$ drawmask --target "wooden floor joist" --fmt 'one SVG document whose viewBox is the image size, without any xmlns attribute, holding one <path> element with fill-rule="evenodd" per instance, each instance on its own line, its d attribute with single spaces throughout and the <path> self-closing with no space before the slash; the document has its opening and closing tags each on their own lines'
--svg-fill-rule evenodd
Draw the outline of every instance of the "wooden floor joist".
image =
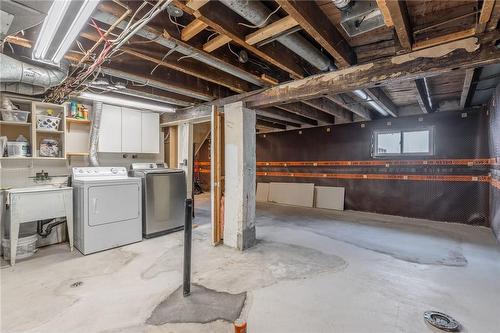
<svg viewBox="0 0 500 333">
<path fill-rule="evenodd" d="M 200 20 L 196 19 L 195 19 L 185 27 L 182 29 L 181 34 L 181 40 L 184 41 L 188 41 L 206 28 L 208 27 L 208 25 Z"/>
<path fill-rule="evenodd" d="M 245 40 L 249 45 L 253 45 L 279 34 L 298 25 L 294 18 L 290 16 L 287 16 L 266 26 L 248 35 L 246 35 Z"/>
<path fill-rule="evenodd" d="M 221 34 L 219 34 L 219 35 L 213 38 L 206 42 L 203 46 L 203 50 L 206 52 L 211 52 L 217 49 L 231 41 L 231 38 Z"/>
</svg>

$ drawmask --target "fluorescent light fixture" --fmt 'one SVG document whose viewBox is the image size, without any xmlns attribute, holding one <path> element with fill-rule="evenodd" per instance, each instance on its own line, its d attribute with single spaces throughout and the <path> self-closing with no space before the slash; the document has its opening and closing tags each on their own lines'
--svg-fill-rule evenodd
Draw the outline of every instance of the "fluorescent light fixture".
<svg viewBox="0 0 500 333">
<path fill-rule="evenodd" d="M 70 0 L 59 1 L 55 0 L 51 6 L 47 15 L 44 20 L 43 24 L 34 47 L 32 55 L 34 59 L 45 59 L 49 47 L 66 12 L 71 2 Z"/>
<path fill-rule="evenodd" d="M 136 100 L 121 98 L 99 94 L 95 94 L 86 92 L 79 93 L 80 98 L 106 103 L 134 108 L 164 113 L 165 112 L 175 112 L 175 108 L 165 105 L 161 103 L 148 103 Z"/>
<path fill-rule="evenodd" d="M 79 10 L 66 34 L 61 43 L 52 57 L 52 61 L 55 63 L 59 63 L 71 46 L 87 21 L 98 4 L 100 0 L 85 0 Z M 58 2 L 57 0 L 54 3 L 54 4 Z"/>
<path fill-rule="evenodd" d="M 373 108 L 382 115 L 384 116 L 388 116 L 389 115 L 387 111 L 385 110 L 378 104 L 374 101 L 369 98 L 369 97 L 364 91 L 360 90 L 354 90 L 353 93 L 357 96 L 362 99 Z"/>
</svg>

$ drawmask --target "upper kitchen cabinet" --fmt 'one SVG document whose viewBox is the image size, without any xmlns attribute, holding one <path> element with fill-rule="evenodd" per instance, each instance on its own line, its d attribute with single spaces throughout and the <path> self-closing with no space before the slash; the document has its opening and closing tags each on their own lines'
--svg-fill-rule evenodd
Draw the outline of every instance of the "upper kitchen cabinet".
<svg viewBox="0 0 500 333">
<path fill-rule="evenodd" d="M 159 143 L 160 139 L 159 134 L 159 114 L 150 112 L 142 112 L 142 140 L 141 153 L 159 153 Z"/>
<path fill-rule="evenodd" d="M 159 153 L 160 130 L 159 129 L 159 114 L 154 112 L 142 111 L 134 109 L 103 104 L 103 109 L 99 134 L 99 152 L 139 153 L 151 153 L 155 154 Z"/>
</svg>

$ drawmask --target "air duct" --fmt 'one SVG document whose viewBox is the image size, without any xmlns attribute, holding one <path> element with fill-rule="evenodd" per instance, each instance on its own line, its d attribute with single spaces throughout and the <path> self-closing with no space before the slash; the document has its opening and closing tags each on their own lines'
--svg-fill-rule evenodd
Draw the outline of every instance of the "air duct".
<svg viewBox="0 0 500 333">
<path fill-rule="evenodd" d="M 68 74 L 68 67 L 60 68 L 47 68 L 34 65 L 17 60 L 4 54 L 0 54 L 0 91 L 10 92 L 27 95 L 37 95 L 45 93 L 50 88 L 60 85 L 66 78 Z"/>
<path fill-rule="evenodd" d="M 321 71 L 325 71 L 335 69 L 334 65 L 330 59 L 322 53 L 308 41 L 303 37 L 295 33 L 296 34 L 285 35 L 278 38 L 276 40 L 283 45 Z M 259 1 L 237 0 L 220 0 L 220 2 L 256 26 L 265 26 L 266 21 L 271 12 L 264 4 Z"/>
<path fill-rule="evenodd" d="M 98 155 L 97 148 L 98 150 L 99 133 L 101 120 L 102 110 L 103 103 L 98 101 L 94 101 L 93 106 L 93 118 L 90 135 L 89 158 L 89 165 L 95 167 L 99 166 Z"/>
</svg>

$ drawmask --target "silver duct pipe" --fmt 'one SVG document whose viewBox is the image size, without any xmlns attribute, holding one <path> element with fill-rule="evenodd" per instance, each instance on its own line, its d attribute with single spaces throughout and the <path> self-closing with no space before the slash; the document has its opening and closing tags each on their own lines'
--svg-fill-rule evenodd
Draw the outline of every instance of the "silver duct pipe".
<svg viewBox="0 0 500 333">
<path fill-rule="evenodd" d="M 276 40 L 318 69 L 322 71 L 331 70 L 335 68 L 334 65 L 328 57 L 323 54 L 308 41 L 297 33 L 289 35 L 285 35 L 278 38 Z M 259 1 L 237 0 L 220 0 L 220 2 L 256 26 L 265 26 L 264 22 L 269 16 L 271 12 L 264 4 Z"/>
<path fill-rule="evenodd" d="M 161 35 L 143 28 L 137 31 L 136 35 L 140 36 L 149 40 L 153 40 L 157 43 L 167 48 L 172 49 L 182 54 L 225 72 L 261 87 L 265 85 L 259 77 L 251 74 L 235 66 L 229 64 L 221 60 L 208 56 L 202 52 L 193 48 L 188 47 L 184 45 L 179 45 L 173 41 L 164 37 Z M 104 11 L 97 10 L 92 16 L 94 19 L 106 24 L 111 25 L 119 18 Z M 118 28 L 123 29 L 128 25 L 128 22 L 124 20 L 117 25 Z"/>
<path fill-rule="evenodd" d="M 5 91 L 29 95 L 35 95 L 44 93 L 50 88 L 60 85 L 66 78 L 68 74 L 68 69 L 67 62 L 63 68 L 46 68 L 26 63 L 15 59 L 4 54 L 0 54 L 0 91 Z"/>
<path fill-rule="evenodd" d="M 89 165 L 95 167 L 99 166 L 98 156 L 97 152 L 100 126 L 102 111 L 103 102 L 93 101 L 93 117 L 90 135 Z"/>
</svg>

